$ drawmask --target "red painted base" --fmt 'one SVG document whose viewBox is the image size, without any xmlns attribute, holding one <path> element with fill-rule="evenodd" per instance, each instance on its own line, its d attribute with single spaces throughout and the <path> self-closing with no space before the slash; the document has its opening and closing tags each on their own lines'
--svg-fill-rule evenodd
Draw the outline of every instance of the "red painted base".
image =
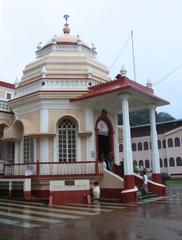
<svg viewBox="0 0 182 240">
<path fill-rule="evenodd" d="M 160 196 L 162 196 L 166 195 L 166 190 L 164 186 L 162 186 L 162 179 L 160 174 L 157 174 L 153 173 L 152 176 L 152 180 L 154 183 L 149 182 L 148 184 L 148 188 L 149 192 L 151 192 L 155 193 Z M 158 184 L 155 184 L 156 183 Z"/>
<path fill-rule="evenodd" d="M 121 193 L 121 201 L 127 203 L 136 202 L 137 200 L 137 196 L 136 192 L 129 192 L 125 193 Z"/>
<path fill-rule="evenodd" d="M 50 192 L 49 201 L 49 205 L 56 204 L 76 203 L 88 203 L 88 201 L 90 201 L 89 195 L 90 197 L 90 191 L 88 190 L 78 190 L 76 191 L 52 191 Z"/>
<path fill-rule="evenodd" d="M 124 178 L 124 189 L 126 190 L 127 189 L 131 189 L 135 187 L 135 176 L 133 175 L 125 175 Z"/>
<path fill-rule="evenodd" d="M 31 198 L 31 191 L 24 191 L 24 199 L 26 200 L 30 200 Z"/>
<path fill-rule="evenodd" d="M 157 174 L 153 173 L 152 176 L 152 180 L 155 182 L 162 184 L 162 179 L 160 174 Z"/>
<path fill-rule="evenodd" d="M 124 178 L 124 190 L 128 190 L 136 188 L 135 187 L 135 176 L 133 175 L 125 175 Z M 137 196 L 136 191 L 132 192 L 122 192 L 121 195 L 121 200 L 124 202 L 128 202 L 126 203 L 132 202 L 136 202 L 137 200 Z"/>
<path fill-rule="evenodd" d="M 117 189 L 105 188 L 101 188 L 101 198 L 109 198 L 113 199 L 111 198 L 120 199 L 121 193 L 121 191 L 124 189 Z"/>
</svg>

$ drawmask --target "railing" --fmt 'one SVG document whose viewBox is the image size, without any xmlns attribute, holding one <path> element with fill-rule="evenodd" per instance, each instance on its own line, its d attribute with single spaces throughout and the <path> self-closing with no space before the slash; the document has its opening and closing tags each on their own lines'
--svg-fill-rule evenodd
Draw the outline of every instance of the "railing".
<svg viewBox="0 0 182 240">
<path fill-rule="evenodd" d="M 50 162 L 41 162 L 22 164 L 5 164 L 4 167 L 4 176 L 59 176 L 66 175 L 70 176 L 77 175 L 89 175 L 102 174 L 103 172 L 103 167 L 104 169 L 103 163 L 99 162 L 100 163 L 93 161 L 90 161 L 86 162 L 76 162 L 70 163 Z"/>
</svg>

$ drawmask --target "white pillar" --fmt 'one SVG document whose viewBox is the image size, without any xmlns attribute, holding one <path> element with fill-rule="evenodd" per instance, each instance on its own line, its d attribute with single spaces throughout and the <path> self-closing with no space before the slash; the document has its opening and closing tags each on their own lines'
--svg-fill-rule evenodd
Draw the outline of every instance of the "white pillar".
<svg viewBox="0 0 182 240">
<path fill-rule="evenodd" d="M 19 141 L 15 141 L 15 158 L 14 162 L 15 164 L 20 163 L 20 142 Z"/>
<path fill-rule="evenodd" d="M 159 174 L 160 172 L 159 154 L 158 147 L 158 141 L 156 127 L 155 111 L 155 107 L 156 106 L 152 105 L 150 107 L 150 121 L 151 137 L 151 156 L 153 172 L 155 174 Z"/>
<path fill-rule="evenodd" d="M 122 96 L 121 94 L 122 105 L 123 123 L 123 138 L 124 156 L 124 175 L 133 175 L 133 158 L 132 153 L 131 140 L 131 136 L 129 120 L 129 106 L 128 104 L 129 94 L 123 94 Z"/>
<path fill-rule="evenodd" d="M 48 132 L 48 109 L 44 108 L 43 107 L 40 111 L 40 131 L 41 133 L 46 132 Z"/>
<path fill-rule="evenodd" d="M 49 153 L 48 138 L 45 136 L 41 136 L 40 139 L 40 162 L 47 162 L 49 159 Z"/>
<path fill-rule="evenodd" d="M 89 108 L 87 108 L 86 111 L 86 129 L 87 131 L 91 131 L 92 133 L 92 135 L 91 136 L 87 136 L 86 141 L 86 151 L 87 161 L 91 161 L 95 159 L 93 158 L 94 146 L 94 135 L 93 137 L 94 129 L 94 118 L 93 109 Z"/>
<path fill-rule="evenodd" d="M 114 130 L 115 128 L 114 143 L 114 147 L 115 151 L 114 149 L 115 155 L 114 153 L 115 158 L 114 160 L 115 164 L 120 165 L 119 153 L 119 149 L 118 134 L 118 116 L 116 113 L 115 120 L 115 126 Z"/>
</svg>

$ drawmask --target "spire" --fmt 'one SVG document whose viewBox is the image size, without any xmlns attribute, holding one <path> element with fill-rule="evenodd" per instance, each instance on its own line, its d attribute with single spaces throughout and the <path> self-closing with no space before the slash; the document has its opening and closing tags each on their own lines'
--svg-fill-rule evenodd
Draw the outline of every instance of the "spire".
<svg viewBox="0 0 182 240">
<path fill-rule="evenodd" d="M 69 15 L 65 14 L 67 15 L 62 16 L 65 18 L 66 22 L 63 29 L 64 34 L 69 34 L 70 32 L 69 23 L 68 25 L 67 21 L 69 17 Z"/>
</svg>

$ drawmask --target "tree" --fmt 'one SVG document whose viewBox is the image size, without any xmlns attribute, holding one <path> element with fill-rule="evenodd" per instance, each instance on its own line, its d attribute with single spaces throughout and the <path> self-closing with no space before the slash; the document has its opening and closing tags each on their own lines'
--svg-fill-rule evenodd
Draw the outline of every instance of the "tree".
<svg viewBox="0 0 182 240">
<path fill-rule="evenodd" d="M 150 122 L 150 120 L 149 109 L 141 109 L 143 110 L 139 110 L 133 111 L 129 113 L 130 121 L 130 126 L 135 126 L 149 124 Z M 163 122 L 173 120 L 175 120 L 176 119 L 169 114 L 164 112 L 157 113 L 156 111 L 156 122 Z M 122 114 L 118 114 L 118 124 L 121 125 L 122 125 L 123 121 L 122 116 Z"/>
</svg>

